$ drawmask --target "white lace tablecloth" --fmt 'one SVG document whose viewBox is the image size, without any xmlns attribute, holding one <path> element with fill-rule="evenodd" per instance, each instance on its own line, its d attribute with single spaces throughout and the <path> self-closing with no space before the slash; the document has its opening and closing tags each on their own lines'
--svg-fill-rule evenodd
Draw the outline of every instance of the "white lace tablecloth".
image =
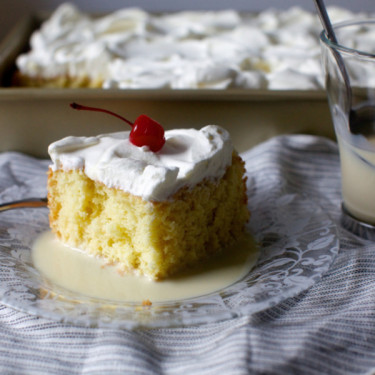
<svg viewBox="0 0 375 375">
<path fill-rule="evenodd" d="M 17 311 L 0 304 L 0 374 L 216 374 L 375 374 L 375 244 L 359 239 L 340 226 L 340 175 L 338 153 L 336 144 L 326 139 L 310 136 L 281 136 L 273 139 L 243 154 L 250 176 L 263 173 L 287 186 L 290 191 L 305 194 L 320 204 L 338 225 L 341 244 L 340 251 L 329 271 L 310 289 L 297 296 L 255 315 L 203 326 L 130 331 L 104 328 L 87 328 L 59 323 Z M 25 192 L 34 189 L 36 194 L 45 194 L 46 173 L 48 162 L 34 159 L 17 153 L 5 153 L 0 155 L 0 201 L 6 201 L 8 197 L 25 197 Z"/>
</svg>

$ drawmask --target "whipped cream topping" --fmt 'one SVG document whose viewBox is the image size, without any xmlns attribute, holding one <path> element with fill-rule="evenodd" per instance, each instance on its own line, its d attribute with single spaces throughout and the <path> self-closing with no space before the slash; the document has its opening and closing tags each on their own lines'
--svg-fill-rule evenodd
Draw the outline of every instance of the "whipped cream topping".
<svg viewBox="0 0 375 375">
<path fill-rule="evenodd" d="M 181 129 L 169 130 L 165 132 L 166 143 L 161 150 L 156 153 L 152 152 L 146 147 L 137 147 L 129 142 L 129 132 L 120 132 L 100 135 L 93 137 L 76 137 L 70 136 L 55 142 L 49 146 L 48 151 L 52 160 L 52 170 L 64 169 L 62 170 L 82 169 L 89 178 L 102 183 L 111 188 L 116 188 L 151 201 L 161 201 L 169 198 L 183 186 L 192 187 L 205 179 L 217 179 L 223 176 L 227 167 L 231 164 L 233 148 L 229 133 L 221 127 L 214 125 L 207 125 L 200 130 L 190 129 Z"/>
<path fill-rule="evenodd" d="M 193 89 L 261 88 L 274 90 L 291 89 L 319 89 L 324 85 L 320 59 L 319 34 L 322 28 L 317 15 L 296 7 L 285 11 L 269 10 L 256 14 L 243 14 L 232 10 L 209 12 L 189 11 L 156 15 L 134 8 L 123 9 L 104 17 L 92 18 L 78 10 L 74 5 L 67 3 L 60 6 L 31 38 L 31 51 L 18 57 L 16 63 L 21 73 L 33 77 L 55 78 L 59 76 L 86 77 L 100 83 L 103 88 L 142 89 L 148 88 Z M 334 22 L 350 18 L 371 15 L 355 14 L 342 8 L 330 7 L 329 14 Z"/>
</svg>

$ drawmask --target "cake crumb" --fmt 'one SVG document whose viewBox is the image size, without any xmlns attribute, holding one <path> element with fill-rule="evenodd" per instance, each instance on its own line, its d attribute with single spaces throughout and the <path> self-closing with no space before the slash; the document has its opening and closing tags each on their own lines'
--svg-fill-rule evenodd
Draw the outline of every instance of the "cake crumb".
<svg viewBox="0 0 375 375">
<path fill-rule="evenodd" d="M 120 276 L 124 276 L 125 274 L 125 270 L 122 268 L 117 268 L 116 272 L 117 270 L 117 272 Z"/>
</svg>

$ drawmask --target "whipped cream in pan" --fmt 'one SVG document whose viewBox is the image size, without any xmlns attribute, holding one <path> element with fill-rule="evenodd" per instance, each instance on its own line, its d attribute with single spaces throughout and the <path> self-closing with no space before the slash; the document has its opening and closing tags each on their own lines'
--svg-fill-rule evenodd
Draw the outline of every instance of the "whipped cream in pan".
<svg viewBox="0 0 375 375">
<path fill-rule="evenodd" d="M 181 129 L 169 130 L 165 132 L 166 143 L 161 150 L 156 153 L 151 151 L 146 147 L 137 147 L 129 142 L 129 132 L 122 132 L 105 134 L 93 137 L 67 137 L 51 144 L 48 150 L 53 162 L 51 168 L 55 170 L 60 169 L 68 170 L 75 169 L 83 169 L 86 175 L 93 180 L 104 183 L 106 186 L 120 189 L 147 200 L 159 201 L 168 199 L 183 186 L 192 187 L 204 179 L 210 179 L 221 178 L 232 161 L 233 148 L 229 134 L 225 129 L 214 125 L 207 125 L 200 130 L 190 129 Z"/>
<path fill-rule="evenodd" d="M 82 77 L 87 76 L 101 83 L 103 88 L 140 89 L 145 88 L 195 89 L 206 88 L 214 89 L 239 88 L 298 89 L 318 89 L 324 86 L 320 60 L 319 34 L 321 25 L 317 16 L 297 7 L 285 11 L 269 10 L 256 14 L 243 14 L 232 10 L 209 12 L 189 11 L 157 15 L 135 8 L 124 9 L 100 18 L 91 18 L 77 9 L 74 5 L 66 3 L 60 6 L 44 24 L 31 36 L 31 51 L 19 56 L 16 62 L 18 69 L 24 74 L 34 77 L 54 78 L 60 76 Z M 329 13 L 334 22 L 363 15 L 350 13 L 344 9 L 331 7 Z"/>
</svg>

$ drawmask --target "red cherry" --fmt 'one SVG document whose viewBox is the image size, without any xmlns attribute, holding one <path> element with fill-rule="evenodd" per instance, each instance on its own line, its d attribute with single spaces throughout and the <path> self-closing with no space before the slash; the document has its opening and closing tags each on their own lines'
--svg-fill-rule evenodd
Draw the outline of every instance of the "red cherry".
<svg viewBox="0 0 375 375">
<path fill-rule="evenodd" d="M 131 132 L 129 138 L 132 144 L 140 147 L 146 145 L 150 148 L 151 151 L 156 152 L 160 150 L 163 146 L 165 142 L 164 134 L 164 130 L 162 126 L 158 123 L 149 117 L 145 115 L 140 115 L 135 121 Z"/>
<path fill-rule="evenodd" d="M 99 108 L 84 106 L 80 105 L 76 103 L 71 103 L 70 105 L 73 109 L 82 110 L 86 110 L 102 112 L 112 115 L 124 121 L 129 124 L 132 128 L 129 137 L 130 142 L 134 145 L 140 147 L 144 146 L 148 146 L 151 151 L 156 152 L 160 150 L 163 146 L 165 142 L 164 131 L 163 127 L 157 122 L 145 115 L 140 115 L 133 124 L 125 118 L 115 113 L 108 110 Z"/>
</svg>

